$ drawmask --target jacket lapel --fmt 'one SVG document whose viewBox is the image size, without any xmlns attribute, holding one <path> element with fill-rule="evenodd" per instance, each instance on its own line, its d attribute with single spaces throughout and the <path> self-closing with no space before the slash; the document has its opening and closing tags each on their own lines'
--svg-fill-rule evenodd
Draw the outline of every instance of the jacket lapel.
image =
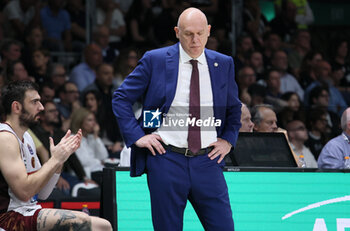
<svg viewBox="0 0 350 231">
<path fill-rule="evenodd" d="M 166 98 L 165 107 L 163 111 L 165 113 L 167 113 L 173 100 L 175 96 L 178 77 L 179 59 L 179 47 L 178 43 L 173 46 L 170 47 L 166 55 Z"/>
<path fill-rule="evenodd" d="M 217 114 L 217 109 L 220 104 L 220 87 L 222 82 L 221 80 L 221 76 L 219 71 L 220 69 L 219 64 L 216 60 L 216 57 L 206 50 L 205 51 L 206 57 L 209 71 L 212 89 L 213 99 L 214 116 L 218 115 Z"/>
</svg>

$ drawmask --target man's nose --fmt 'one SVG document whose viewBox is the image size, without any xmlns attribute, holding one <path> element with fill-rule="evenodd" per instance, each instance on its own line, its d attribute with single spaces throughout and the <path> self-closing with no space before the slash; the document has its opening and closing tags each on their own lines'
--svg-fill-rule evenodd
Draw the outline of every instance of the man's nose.
<svg viewBox="0 0 350 231">
<path fill-rule="evenodd" d="M 274 122 L 273 125 L 272 125 L 274 130 L 277 130 L 278 127 L 276 122 Z"/>
<path fill-rule="evenodd" d="M 195 34 L 193 37 L 193 43 L 197 43 L 200 39 L 199 40 L 199 35 Z"/>
<path fill-rule="evenodd" d="M 41 102 L 39 102 L 40 106 L 39 105 L 39 110 L 42 111 L 44 110 L 44 107 Z"/>
</svg>

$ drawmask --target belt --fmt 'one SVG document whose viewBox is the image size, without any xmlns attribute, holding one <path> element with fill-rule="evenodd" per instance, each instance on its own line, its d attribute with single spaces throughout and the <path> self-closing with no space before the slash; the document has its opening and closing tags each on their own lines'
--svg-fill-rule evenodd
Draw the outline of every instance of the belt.
<svg viewBox="0 0 350 231">
<path fill-rule="evenodd" d="M 168 148 L 170 151 L 185 155 L 187 157 L 192 157 L 202 155 L 208 153 L 213 150 L 213 147 L 209 147 L 200 149 L 197 153 L 193 153 L 190 149 L 186 148 L 181 148 L 168 144 L 170 145 L 167 145 L 162 142 L 161 141 L 162 146 L 167 150 Z"/>
</svg>

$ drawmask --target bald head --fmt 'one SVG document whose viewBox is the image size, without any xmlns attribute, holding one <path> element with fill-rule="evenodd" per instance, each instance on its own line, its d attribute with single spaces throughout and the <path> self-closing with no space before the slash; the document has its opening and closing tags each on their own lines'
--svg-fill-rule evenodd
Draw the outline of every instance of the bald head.
<svg viewBox="0 0 350 231">
<path fill-rule="evenodd" d="M 341 126 L 342 130 L 348 134 L 349 136 L 350 134 L 350 128 L 349 124 L 350 120 L 350 107 L 346 109 L 343 113 L 341 119 Z"/>
<path fill-rule="evenodd" d="M 239 131 L 240 132 L 253 132 L 254 123 L 251 120 L 251 114 L 248 108 L 245 104 L 242 104 L 241 111 L 241 127 Z"/>
<path fill-rule="evenodd" d="M 202 20 L 206 25 L 208 24 L 207 19 L 204 13 L 200 10 L 196 8 L 190 7 L 192 8 L 188 8 L 181 13 L 178 20 L 177 26 L 179 27 L 183 26 L 183 23 L 192 22 L 190 21 L 197 20 Z"/>
<path fill-rule="evenodd" d="M 207 42 L 208 38 L 210 34 L 210 30 L 211 26 L 209 25 L 206 17 L 203 12 L 196 8 L 189 8 L 182 12 L 182 13 L 179 17 L 177 26 L 174 28 L 176 35 L 180 42 L 182 47 L 185 51 L 191 58 L 195 58 L 199 57 L 202 53 Z"/>
</svg>

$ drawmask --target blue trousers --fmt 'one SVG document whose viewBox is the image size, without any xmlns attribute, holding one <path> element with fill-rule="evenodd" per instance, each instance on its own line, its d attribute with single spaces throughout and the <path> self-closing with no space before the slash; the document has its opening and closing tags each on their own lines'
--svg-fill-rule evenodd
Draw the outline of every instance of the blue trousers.
<svg viewBox="0 0 350 231">
<path fill-rule="evenodd" d="M 205 230 L 212 231 L 234 231 L 234 226 L 226 182 L 223 175 L 223 169 L 224 163 L 217 164 L 217 159 L 211 161 L 207 154 L 194 157 L 187 157 L 181 154 L 168 151 L 162 155 L 157 154 L 156 156 L 150 155 L 147 159 L 147 177 L 151 200 L 152 216 L 153 226 L 155 231 L 181 231 L 183 228 L 183 216 L 187 201 L 189 200 L 196 212 Z"/>
</svg>

